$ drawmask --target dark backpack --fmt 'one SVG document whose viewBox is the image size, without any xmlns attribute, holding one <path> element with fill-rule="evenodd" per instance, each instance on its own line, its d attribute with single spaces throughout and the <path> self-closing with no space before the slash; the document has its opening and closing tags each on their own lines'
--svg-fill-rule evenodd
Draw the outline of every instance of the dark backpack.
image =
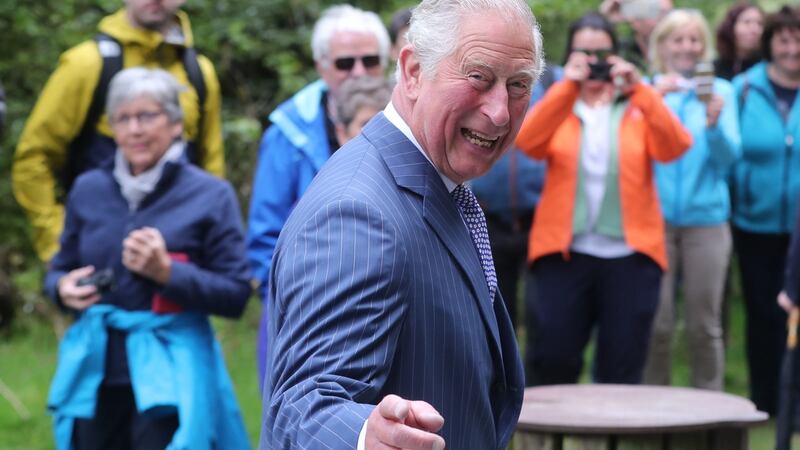
<svg viewBox="0 0 800 450">
<path fill-rule="evenodd" d="M 90 106 L 80 132 L 76 138 L 69 144 L 65 169 L 62 180 L 65 192 L 69 191 L 74 180 L 84 171 L 97 165 L 110 157 L 109 153 L 115 148 L 112 139 L 99 135 L 96 131 L 97 125 L 106 105 L 107 93 L 111 79 L 123 68 L 123 49 L 119 42 L 110 35 L 100 32 L 94 38 L 103 59 L 103 63 L 99 80 L 95 88 Z M 197 138 L 202 137 L 203 109 L 207 94 L 206 87 L 198 60 L 198 54 L 193 47 L 185 47 L 182 52 L 182 62 L 189 81 L 197 93 L 199 118 Z M 200 153 L 200 146 L 199 141 L 190 146 L 188 154 L 190 162 L 196 164 L 202 160 Z M 92 155 L 88 154 L 89 150 L 98 148 L 97 152 L 102 154 Z"/>
</svg>

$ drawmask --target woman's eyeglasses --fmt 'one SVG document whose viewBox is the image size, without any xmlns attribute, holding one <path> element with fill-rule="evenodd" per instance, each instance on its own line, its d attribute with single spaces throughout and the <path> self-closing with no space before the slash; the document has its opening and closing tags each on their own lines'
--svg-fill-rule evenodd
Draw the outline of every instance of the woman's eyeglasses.
<svg viewBox="0 0 800 450">
<path fill-rule="evenodd" d="M 380 63 L 380 59 L 379 55 L 366 55 L 358 57 L 349 56 L 347 57 L 339 57 L 334 60 L 334 66 L 341 71 L 351 71 L 355 65 L 356 60 L 360 59 L 363 66 L 368 69 L 378 66 Z"/>
<path fill-rule="evenodd" d="M 572 50 L 575 52 L 579 52 L 583 53 L 588 56 L 595 56 L 599 60 L 606 60 L 610 56 L 614 54 L 612 49 L 590 49 L 576 48 Z"/>
<path fill-rule="evenodd" d="M 112 118 L 111 122 L 112 126 L 121 128 L 126 127 L 134 120 L 142 127 L 148 127 L 153 125 L 158 117 L 164 113 L 164 111 L 144 111 L 134 114 L 123 114 Z"/>
</svg>

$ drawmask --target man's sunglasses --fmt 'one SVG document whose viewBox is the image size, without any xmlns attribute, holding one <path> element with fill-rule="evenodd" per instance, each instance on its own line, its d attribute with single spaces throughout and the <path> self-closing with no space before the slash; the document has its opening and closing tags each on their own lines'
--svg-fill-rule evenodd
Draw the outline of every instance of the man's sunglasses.
<svg viewBox="0 0 800 450">
<path fill-rule="evenodd" d="M 339 57 L 334 60 L 334 66 L 341 71 L 351 71 L 355 65 L 356 59 L 360 59 L 364 68 L 372 68 L 378 66 L 380 63 L 380 59 L 379 55 L 364 55 L 366 56 L 354 57 L 351 56 L 347 57 Z"/>
</svg>

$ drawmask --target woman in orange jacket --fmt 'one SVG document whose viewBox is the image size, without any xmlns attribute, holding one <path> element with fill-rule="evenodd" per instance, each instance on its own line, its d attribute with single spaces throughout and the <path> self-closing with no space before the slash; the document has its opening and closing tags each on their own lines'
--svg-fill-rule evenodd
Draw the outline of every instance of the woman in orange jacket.
<svg viewBox="0 0 800 450">
<path fill-rule="evenodd" d="M 516 143 L 529 156 L 547 161 L 547 176 L 529 241 L 529 264 L 535 287 L 534 302 L 528 306 L 528 379 L 530 384 L 574 383 L 579 378 L 583 352 L 595 326 L 597 335 L 593 377 L 596 382 L 638 383 L 641 379 L 653 317 L 657 306 L 661 274 L 667 264 L 664 239 L 664 225 L 653 180 L 652 162 L 667 162 L 680 156 L 691 144 L 691 136 L 669 110 L 657 92 L 641 82 L 634 66 L 616 55 L 617 41 L 611 24 L 599 14 L 591 13 L 577 20 L 570 26 L 564 80 L 552 86 L 524 121 Z"/>
</svg>

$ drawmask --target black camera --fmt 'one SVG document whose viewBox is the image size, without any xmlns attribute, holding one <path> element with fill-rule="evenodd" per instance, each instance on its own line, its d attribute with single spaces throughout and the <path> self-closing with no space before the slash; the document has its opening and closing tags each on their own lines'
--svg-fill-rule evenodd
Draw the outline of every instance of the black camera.
<svg viewBox="0 0 800 450">
<path fill-rule="evenodd" d="M 109 268 L 96 271 L 90 275 L 79 279 L 76 283 L 77 286 L 86 286 L 90 285 L 95 286 L 99 293 L 104 293 L 113 290 L 114 286 L 114 278 L 113 271 Z"/>
<path fill-rule="evenodd" d="M 611 77 L 610 72 L 612 66 L 605 61 L 599 61 L 593 64 L 589 62 L 590 73 L 588 77 L 589 80 L 611 81 Z"/>
</svg>

